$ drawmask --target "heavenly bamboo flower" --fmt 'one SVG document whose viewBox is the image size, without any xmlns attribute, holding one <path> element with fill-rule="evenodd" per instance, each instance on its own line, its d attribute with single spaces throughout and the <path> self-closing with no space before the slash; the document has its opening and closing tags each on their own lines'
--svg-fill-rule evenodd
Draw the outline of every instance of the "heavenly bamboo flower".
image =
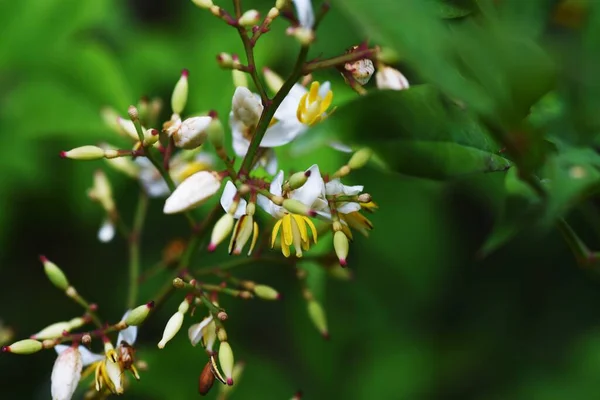
<svg viewBox="0 0 600 400">
<path fill-rule="evenodd" d="M 53 368 L 51 376 L 51 392 L 53 400 L 70 400 L 74 393 L 80 380 L 83 366 L 89 365 L 103 358 L 101 355 L 97 355 L 92 353 L 84 347 L 80 346 L 69 346 L 60 344 L 54 347 L 58 355 Z"/>
<path fill-rule="evenodd" d="M 290 256 L 290 246 L 294 246 L 296 257 L 302 257 L 302 250 L 309 250 L 310 244 L 308 230 L 309 227 L 315 244 L 317 240 L 317 233 L 315 225 L 307 216 L 290 212 L 283 207 L 275 204 L 270 200 L 259 194 L 258 199 L 259 206 L 278 220 L 275 224 L 272 232 L 271 245 L 273 246 L 281 228 L 281 246 L 282 252 L 286 257 Z M 317 165 L 312 165 L 305 173 L 308 177 L 305 184 L 297 189 L 284 193 L 282 188 L 283 184 L 283 171 L 279 172 L 270 185 L 270 194 L 294 200 L 311 210 L 321 210 L 326 207 L 326 203 L 323 199 L 324 195 L 324 183 Z"/>
<path fill-rule="evenodd" d="M 315 20 L 314 10 L 313 9 L 311 0 L 292 0 L 295 6 L 298 19 L 300 26 L 304 28 L 311 29 L 313 28 Z"/>
<path fill-rule="evenodd" d="M 235 199 L 237 195 L 237 189 L 231 181 L 228 181 L 223 192 L 220 202 L 224 210 L 229 213 L 236 199 L 239 202 L 233 213 L 233 218 L 237 219 L 231 238 L 229 248 L 229 254 L 239 255 L 248 241 L 252 238 L 248 255 L 251 254 L 258 238 L 259 229 L 257 224 L 254 220 L 255 203 L 247 203 L 243 198 Z"/>
<path fill-rule="evenodd" d="M 214 353 L 213 348 L 217 338 L 216 329 L 216 325 L 214 321 L 212 316 L 208 316 L 198 323 L 191 325 L 188 331 L 188 336 L 193 347 L 195 346 L 200 342 L 207 352 Z"/>
<path fill-rule="evenodd" d="M 177 186 L 190 176 L 197 172 L 209 170 L 213 168 L 214 164 L 214 157 L 210 154 L 202 151 L 198 148 L 191 151 L 180 151 L 170 159 L 169 175 Z M 168 196 L 170 192 L 169 187 L 153 164 L 146 157 L 138 157 L 135 162 L 140 166 L 138 177 L 147 195 L 152 198 Z"/>
</svg>

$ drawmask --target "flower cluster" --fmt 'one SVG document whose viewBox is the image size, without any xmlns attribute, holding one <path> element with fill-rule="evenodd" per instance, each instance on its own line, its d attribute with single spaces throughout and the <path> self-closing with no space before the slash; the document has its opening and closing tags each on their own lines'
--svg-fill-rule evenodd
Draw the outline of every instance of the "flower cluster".
<svg viewBox="0 0 600 400">
<path fill-rule="evenodd" d="M 335 109 L 333 83 L 313 80 L 313 72 L 334 67 L 350 87 L 360 94 L 366 93 L 366 86 L 374 73 L 378 89 L 404 90 L 410 86 L 401 72 L 386 65 L 378 47 L 371 48 L 363 43 L 335 57 L 310 61 L 306 59 L 311 45 L 317 39 L 316 27 L 327 11 L 325 6 L 316 16 L 310 0 L 278 0 L 263 19 L 257 10 L 243 11 L 237 1 L 234 15 L 208 0 L 192 0 L 196 5 L 207 10 L 237 30 L 244 45 L 248 64 L 244 65 L 236 55 L 221 52 L 217 59 L 220 66 L 231 71 L 235 87 L 227 113 L 233 153 L 226 148 L 226 128 L 216 111 L 187 114 L 190 72 L 184 69 L 175 84 L 170 101 L 170 118 L 161 124 L 162 101 L 144 98 L 127 109 L 127 118 L 108 107 L 101 112 L 108 127 L 130 143 L 123 148 L 107 143 L 81 146 L 61 153 L 61 157 L 76 160 L 105 160 L 110 167 L 139 183 L 140 197 L 133 221 L 129 226 L 120 213 L 108 175 L 100 169 L 95 172 L 88 196 L 102 207 L 104 216 L 97 238 L 104 243 L 122 235 L 129 250 L 129 292 L 125 315 L 114 325 L 101 320 L 96 312 L 98 307 L 86 301 L 69 282 L 60 268 L 43 257 L 44 270 L 51 283 L 84 308 L 85 315 L 52 324 L 26 339 L 4 347 L 3 352 L 29 354 L 44 349 L 55 349 L 58 354 L 52 373 L 52 399 L 67 400 L 72 397 L 81 378 L 93 373 L 95 378 L 88 397 L 103 398 L 111 394 L 122 394 L 127 386 L 127 371 L 137 380 L 143 364 L 135 361 L 135 344 L 138 326 L 149 316 L 154 302 L 136 307 L 139 284 L 159 271 L 173 273 L 160 293 L 172 294 L 172 287 L 185 292 L 177 309 L 167 321 L 157 348 L 163 349 L 179 332 L 186 318 L 192 318 L 197 307 L 206 308 L 205 317 L 189 326 L 188 335 L 192 346 L 202 345 L 208 361 L 199 378 L 199 392 L 206 395 L 216 380 L 220 381 L 222 399 L 226 397 L 243 370 L 243 362 L 236 362 L 225 325 L 228 315 L 218 302 L 221 296 L 243 299 L 280 300 L 281 294 L 271 286 L 235 277 L 228 269 L 254 261 L 269 260 L 295 268 L 310 319 L 324 337 L 329 337 L 324 309 L 306 285 L 306 273 L 298 262 L 321 237 L 331 237 L 325 253 L 313 258 L 334 277 L 348 279 L 349 245 L 356 231 L 367 237 L 374 226 L 364 213 L 376 210 L 377 206 L 361 185 L 345 185 L 345 181 L 352 172 L 367 165 L 372 155 L 369 148 L 354 148 L 339 142 L 329 143 L 334 149 L 349 153 L 348 161 L 335 171 L 323 172 L 318 164 L 287 174 L 279 168 L 276 150 L 311 132 L 310 128 L 330 118 Z M 149 199 L 164 198 L 163 213 L 184 214 L 191 227 L 190 240 L 172 240 L 156 268 L 145 268 L 140 261 L 140 238 Z M 285 79 L 266 67 L 259 75 L 252 49 L 277 18 L 289 20 L 287 34 L 297 39 L 301 47 L 294 69 Z M 228 238 L 228 254 L 251 256 L 214 267 L 193 268 L 192 259 L 196 251 L 213 251 Z M 220 199 L 211 212 L 199 218 L 197 208 L 220 193 Z M 93 338 L 101 340 L 103 352 L 96 355 L 89 348 Z M 264 258 L 264 246 L 281 251 L 283 256 Z M 96 329 L 72 333 L 92 323 Z M 114 345 L 108 336 L 116 332 L 118 336 Z M 199 248 L 204 238 L 209 243 L 206 249 Z M 157 295 L 162 302 L 168 296 Z"/>
</svg>

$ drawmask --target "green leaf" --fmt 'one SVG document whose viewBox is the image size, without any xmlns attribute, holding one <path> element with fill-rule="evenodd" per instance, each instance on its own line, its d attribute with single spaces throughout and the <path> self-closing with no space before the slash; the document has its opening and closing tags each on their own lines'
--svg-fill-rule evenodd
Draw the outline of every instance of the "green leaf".
<svg viewBox="0 0 600 400">
<path fill-rule="evenodd" d="M 337 140 L 356 147 L 368 146 L 374 150 L 379 160 L 387 170 L 412 176 L 439 179 L 449 178 L 467 174 L 506 170 L 512 163 L 498 154 L 499 147 L 469 112 L 452 103 L 442 96 L 437 89 L 428 85 L 419 85 L 403 91 L 378 91 L 341 106 L 332 116 L 314 127 L 298 140 L 304 146 L 311 147 Z"/>
<path fill-rule="evenodd" d="M 437 11 L 439 16 L 444 19 L 450 19 L 461 18 L 469 15 L 474 12 L 477 8 L 474 0 L 433 0 L 436 4 Z"/>
</svg>

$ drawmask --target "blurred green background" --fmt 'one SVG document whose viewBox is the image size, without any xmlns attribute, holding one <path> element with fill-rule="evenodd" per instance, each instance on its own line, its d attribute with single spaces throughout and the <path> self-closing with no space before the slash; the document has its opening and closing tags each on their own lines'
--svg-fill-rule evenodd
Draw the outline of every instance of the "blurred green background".
<svg viewBox="0 0 600 400">
<path fill-rule="evenodd" d="M 505 194 L 503 172 L 469 176 L 444 183 L 383 173 L 369 168 L 353 173 L 348 182 L 365 185 L 381 208 L 371 218 L 376 227 L 368 240 L 359 236 L 351 246 L 350 264 L 356 278 L 348 282 L 330 279 L 317 292 L 327 311 L 332 340 L 324 341 L 309 321 L 294 272 L 279 265 L 252 265 L 239 270 L 239 276 L 276 287 L 285 297 L 279 303 L 220 299 L 230 316 L 226 327 L 237 359 L 246 361 L 246 369 L 232 399 L 287 399 L 300 388 L 307 399 L 590 399 L 600 391 L 600 316 L 594 308 L 600 303 L 600 286 L 596 275 L 579 267 L 558 233 L 527 229 L 485 260 L 475 257 L 498 217 Z M 127 275 L 127 246 L 120 238 L 104 245 L 95 238 L 104 213 L 85 196 L 95 169 L 104 167 L 112 181 L 120 212 L 130 220 L 136 200 L 137 184 L 105 168 L 104 162 L 81 163 L 58 159 L 58 151 L 103 140 L 124 145 L 101 121 L 99 109 L 110 104 L 123 113 L 143 95 L 168 98 L 182 68 L 190 69 L 189 112 L 216 109 L 222 117 L 228 115 L 233 88 L 230 72 L 219 69 L 214 58 L 220 52 L 242 52 L 237 32 L 187 1 L 99 0 L 27 0 L 19 2 L 0 1 L 0 23 L 3 39 L 0 48 L 0 132 L 3 148 L 0 160 L 0 318 L 22 339 L 51 323 L 79 315 L 81 310 L 52 287 L 44 276 L 37 256 L 43 253 L 62 267 L 83 296 L 100 304 L 100 314 L 112 322 L 121 317 L 126 299 Z M 197 378 L 206 361 L 201 349 L 191 347 L 186 337 L 187 321 L 179 335 L 160 352 L 155 348 L 165 323 L 182 297 L 177 295 L 146 323 L 140 333 L 138 356 L 150 364 L 139 383 L 134 383 L 124 397 L 135 399 L 189 399 L 197 396 Z M 4 355 L 0 356 L 0 397 L 4 399 L 47 399 L 54 353 L 49 351 L 29 356 Z M 340 0 L 334 4 L 321 28 L 311 56 L 335 56 L 365 37 Z M 142 268 L 147 269 L 156 262 L 169 239 L 189 234 L 184 218 L 162 215 L 162 200 L 153 200 L 142 241 Z M 298 45 L 283 33 L 286 25 L 280 20 L 257 46 L 258 65 L 289 73 Z M 500 1 L 508 18 L 541 32 L 547 23 L 559 1 L 534 1 L 529 13 L 525 1 Z M 584 66 L 572 61 L 568 37 L 580 35 L 567 21 L 562 28 L 548 31 L 543 40 L 562 52 L 561 74 L 584 77 Z M 322 150 L 285 164 L 286 168 L 304 169 L 317 160 L 325 171 L 333 172 L 347 158 L 332 151 Z M 322 72 L 315 78 L 332 80 L 336 106 L 354 97 L 337 72 Z M 573 221 L 592 248 L 598 239 L 584 224 L 584 214 L 574 213 Z M 148 301 L 162 282 L 160 276 L 143 285 L 140 301 Z M 211 265 L 224 256 L 220 254 L 195 258 L 194 266 Z M 245 0 L 244 5 L 266 12 L 272 2 Z M 417 72 L 405 69 L 411 83 L 420 81 Z M 415 41 L 428 32 L 414 31 Z M 371 7 L 387 7 L 384 1 Z"/>
</svg>

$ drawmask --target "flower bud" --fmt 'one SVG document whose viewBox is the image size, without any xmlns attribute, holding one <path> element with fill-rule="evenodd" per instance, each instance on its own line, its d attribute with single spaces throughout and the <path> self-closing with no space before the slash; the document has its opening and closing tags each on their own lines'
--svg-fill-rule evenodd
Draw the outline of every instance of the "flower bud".
<svg viewBox="0 0 600 400">
<path fill-rule="evenodd" d="M 276 93 L 280 90 L 284 83 L 284 81 L 280 76 L 270 69 L 268 68 L 264 68 L 263 71 L 264 78 L 267 85 L 272 92 Z"/>
<path fill-rule="evenodd" d="M 225 68 L 232 68 L 234 64 L 231 54 L 223 52 L 221 52 L 217 57 L 217 61 L 220 67 Z"/>
<path fill-rule="evenodd" d="M 101 117 L 105 124 L 114 131 L 120 134 L 124 133 L 121 128 L 121 127 L 117 121 L 119 117 L 119 115 L 113 108 L 109 107 L 105 107 L 101 109 Z"/>
<path fill-rule="evenodd" d="M 115 206 L 114 201 L 112 195 L 112 189 L 110 183 L 107 178 L 105 174 L 102 170 L 96 170 L 94 174 L 94 183 L 92 188 L 88 192 L 88 196 L 94 200 L 99 202 L 107 213 L 111 213 L 115 210 Z"/>
<path fill-rule="evenodd" d="M 147 317 L 154 306 L 154 302 L 152 300 L 146 304 L 137 307 L 131 310 L 125 319 L 126 324 L 130 326 L 135 326 L 139 325 L 144 322 Z"/>
<path fill-rule="evenodd" d="M 372 196 L 368 193 L 363 193 L 358 196 L 358 202 L 361 203 L 370 203 L 372 200 Z"/>
<path fill-rule="evenodd" d="M 285 209 L 291 213 L 303 215 L 312 217 L 315 216 L 315 211 L 310 209 L 309 207 L 298 200 L 294 199 L 283 199 L 282 205 Z"/>
<path fill-rule="evenodd" d="M 103 149 L 96 146 L 87 145 L 72 149 L 68 151 L 62 151 L 59 155 L 63 158 L 67 158 L 75 160 L 96 160 L 104 158 L 105 153 Z"/>
<path fill-rule="evenodd" d="M 218 118 L 214 117 L 209 125 L 207 129 L 207 133 L 208 139 L 212 145 L 216 150 L 220 149 L 224 147 L 224 130 L 223 126 L 221 122 Z"/>
<path fill-rule="evenodd" d="M 219 244 L 231 233 L 235 221 L 232 215 L 228 213 L 226 213 L 218 220 L 213 229 L 210 242 L 208 248 L 209 251 L 214 251 Z"/>
<path fill-rule="evenodd" d="M 232 69 L 232 77 L 234 85 L 234 87 L 248 87 L 248 80 L 245 72 L 236 69 Z M 240 65 L 239 58 L 235 55 L 231 58 L 233 58 L 233 66 L 235 67 Z"/>
<path fill-rule="evenodd" d="M 184 314 L 178 311 L 179 312 L 174 313 L 167 323 L 164 330 L 162 338 L 158 344 L 158 348 L 163 349 L 167 342 L 171 340 L 177 333 L 180 329 L 182 325 L 184 317 Z"/>
<path fill-rule="evenodd" d="M 231 254 L 239 255 L 254 231 L 254 227 L 255 223 L 252 215 L 246 215 L 242 215 L 235 225 L 234 232 L 231 238 L 228 251 Z"/>
<path fill-rule="evenodd" d="M 193 3 L 197 6 L 204 9 L 208 9 L 212 7 L 213 5 L 213 4 L 212 0 L 192 0 Z"/>
<path fill-rule="evenodd" d="M 30 354 L 35 353 L 43 349 L 43 343 L 36 340 L 30 339 L 23 339 L 25 340 L 18 341 L 8 346 L 1 347 L 3 352 L 8 352 L 16 354 Z"/>
<path fill-rule="evenodd" d="M 50 339 L 54 339 L 62 336 L 63 332 L 70 332 L 71 326 L 68 322 L 62 321 L 64 322 L 58 322 L 50 325 L 30 337 L 32 339 L 41 340 Z"/>
<path fill-rule="evenodd" d="M 372 155 L 372 150 L 368 148 L 362 148 L 355 152 L 352 156 L 349 161 L 347 165 L 353 170 L 359 169 L 365 166 L 371 157 Z"/>
<path fill-rule="evenodd" d="M 188 70 L 184 69 L 181 74 L 181 76 L 174 88 L 171 99 L 171 106 L 173 113 L 177 114 L 181 114 L 185 107 L 187 101 L 188 95 Z"/>
<path fill-rule="evenodd" d="M 256 296 L 257 296 L 262 299 L 267 300 L 278 300 L 282 297 L 281 296 L 276 290 L 269 286 L 258 284 L 260 285 L 255 285 L 253 290 Z"/>
<path fill-rule="evenodd" d="M 295 28 L 291 31 L 291 33 L 301 45 L 305 45 L 303 46 L 309 45 L 315 40 L 315 36 L 314 32 L 311 28 L 303 27 L 297 27 L 299 28 Z"/>
<path fill-rule="evenodd" d="M 335 232 L 333 240 L 335 252 L 339 260 L 341 266 L 346 266 L 347 264 L 346 260 L 347 258 L 349 247 L 349 242 L 347 237 L 341 230 Z"/>
<path fill-rule="evenodd" d="M 212 387 L 214 383 L 215 377 L 212 370 L 211 362 L 208 362 L 203 369 L 199 377 L 198 384 L 198 391 L 200 395 L 204 396 L 209 392 Z"/>
<path fill-rule="evenodd" d="M 276 2 L 275 7 L 280 10 L 286 8 L 289 3 L 289 0 L 276 0 Z"/>
<path fill-rule="evenodd" d="M 376 83 L 378 88 L 381 89 L 399 90 L 408 89 L 410 86 L 408 81 L 404 75 L 398 70 L 388 66 L 384 65 L 377 70 L 376 77 Z"/>
<path fill-rule="evenodd" d="M 345 70 L 349 71 L 356 82 L 357 82 L 361 85 L 364 85 L 369 82 L 370 79 L 375 71 L 374 63 L 369 59 L 364 58 L 344 65 Z"/>
<path fill-rule="evenodd" d="M 80 380 L 83 364 L 81 355 L 79 349 L 74 347 L 69 346 L 60 352 L 53 366 L 51 377 L 51 394 L 53 400 L 70 400 L 74 393 Z"/>
<path fill-rule="evenodd" d="M 117 123 L 118 123 L 122 131 L 126 133 L 130 138 L 136 141 L 140 140 L 139 139 L 135 125 L 133 121 L 119 117 L 117 119 Z"/>
<path fill-rule="evenodd" d="M 321 305 L 315 300 L 310 300 L 308 303 L 308 310 L 309 316 L 315 326 L 326 340 L 329 336 L 326 318 L 324 311 Z"/>
<path fill-rule="evenodd" d="M 238 22 L 241 26 L 246 27 L 251 27 L 258 24 L 260 21 L 260 15 L 258 11 L 254 9 L 252 9 L 243 13 L 243 15 L 239 18 Z"/>
<path fill-rule="evenodd" d="M 308 179 L 310 175 L 310 170 L 306 170 L 308 171 L 303 171 L 297 172 L 290 176 L 289 181 L 289 185 L 291 189 L 297 189 L 304 185 Z"/>
<path fill-rule="evenodd" d="M 212 120 L 212 118 L 208 116 L 201 116 L 199 117 L 195 117 L 189 118 L 183 121 L 181 126 L 173 135 L 174 142 L 177 147 L 189 150 L 194 149 L 202 145 L 206 139 L 207 135 L 206 131 Z"/>
<path fill-rule="evenodd" d="M 267 15 L 267 19 L 272 20 L 276 18 L 276 17 L 280 15 L 280 12 L 278 8 L 276 7 L 272 7 L 269 11 Z"/>
<path fill-rule="evenodd" d="M 62 290 L 66 290 L 70 286 L 68 281 L 65 275 L 59 267 L 55 264 L 51 262 L 44 256 L 40 256 L 40 259 L 43 264 L 46 275 L 53 285 Z"/>
<path fill-rule="evenodd" d="M 246 87 L 241 86 L 236 88 L 232 101 L 232 110 L 234 118 L 242 122 L 249 127 L 254 127 L 258 122 L 263 111 L 263 107 L 259 99 Z"/>
<path fill-rule="evenodd" d="M 216 193 L 219 189 L 221 185 L 221 179 L 213 173 L 206 171 L 199 171 L 184 180 L 166 200 L 163 210 L 164 214 L 172 214 L 182 212 L 197 207 Z"/>
<path fill-rule="evenodd" d="M 218 354 L 219 362 L 224 374 L 227 379 L 227 385 L 231 386 L 234 383 L 233 378 L 234 356 L 231 347 L 227 341 L 224 341 L 220 343 Z"/>
</svg>

